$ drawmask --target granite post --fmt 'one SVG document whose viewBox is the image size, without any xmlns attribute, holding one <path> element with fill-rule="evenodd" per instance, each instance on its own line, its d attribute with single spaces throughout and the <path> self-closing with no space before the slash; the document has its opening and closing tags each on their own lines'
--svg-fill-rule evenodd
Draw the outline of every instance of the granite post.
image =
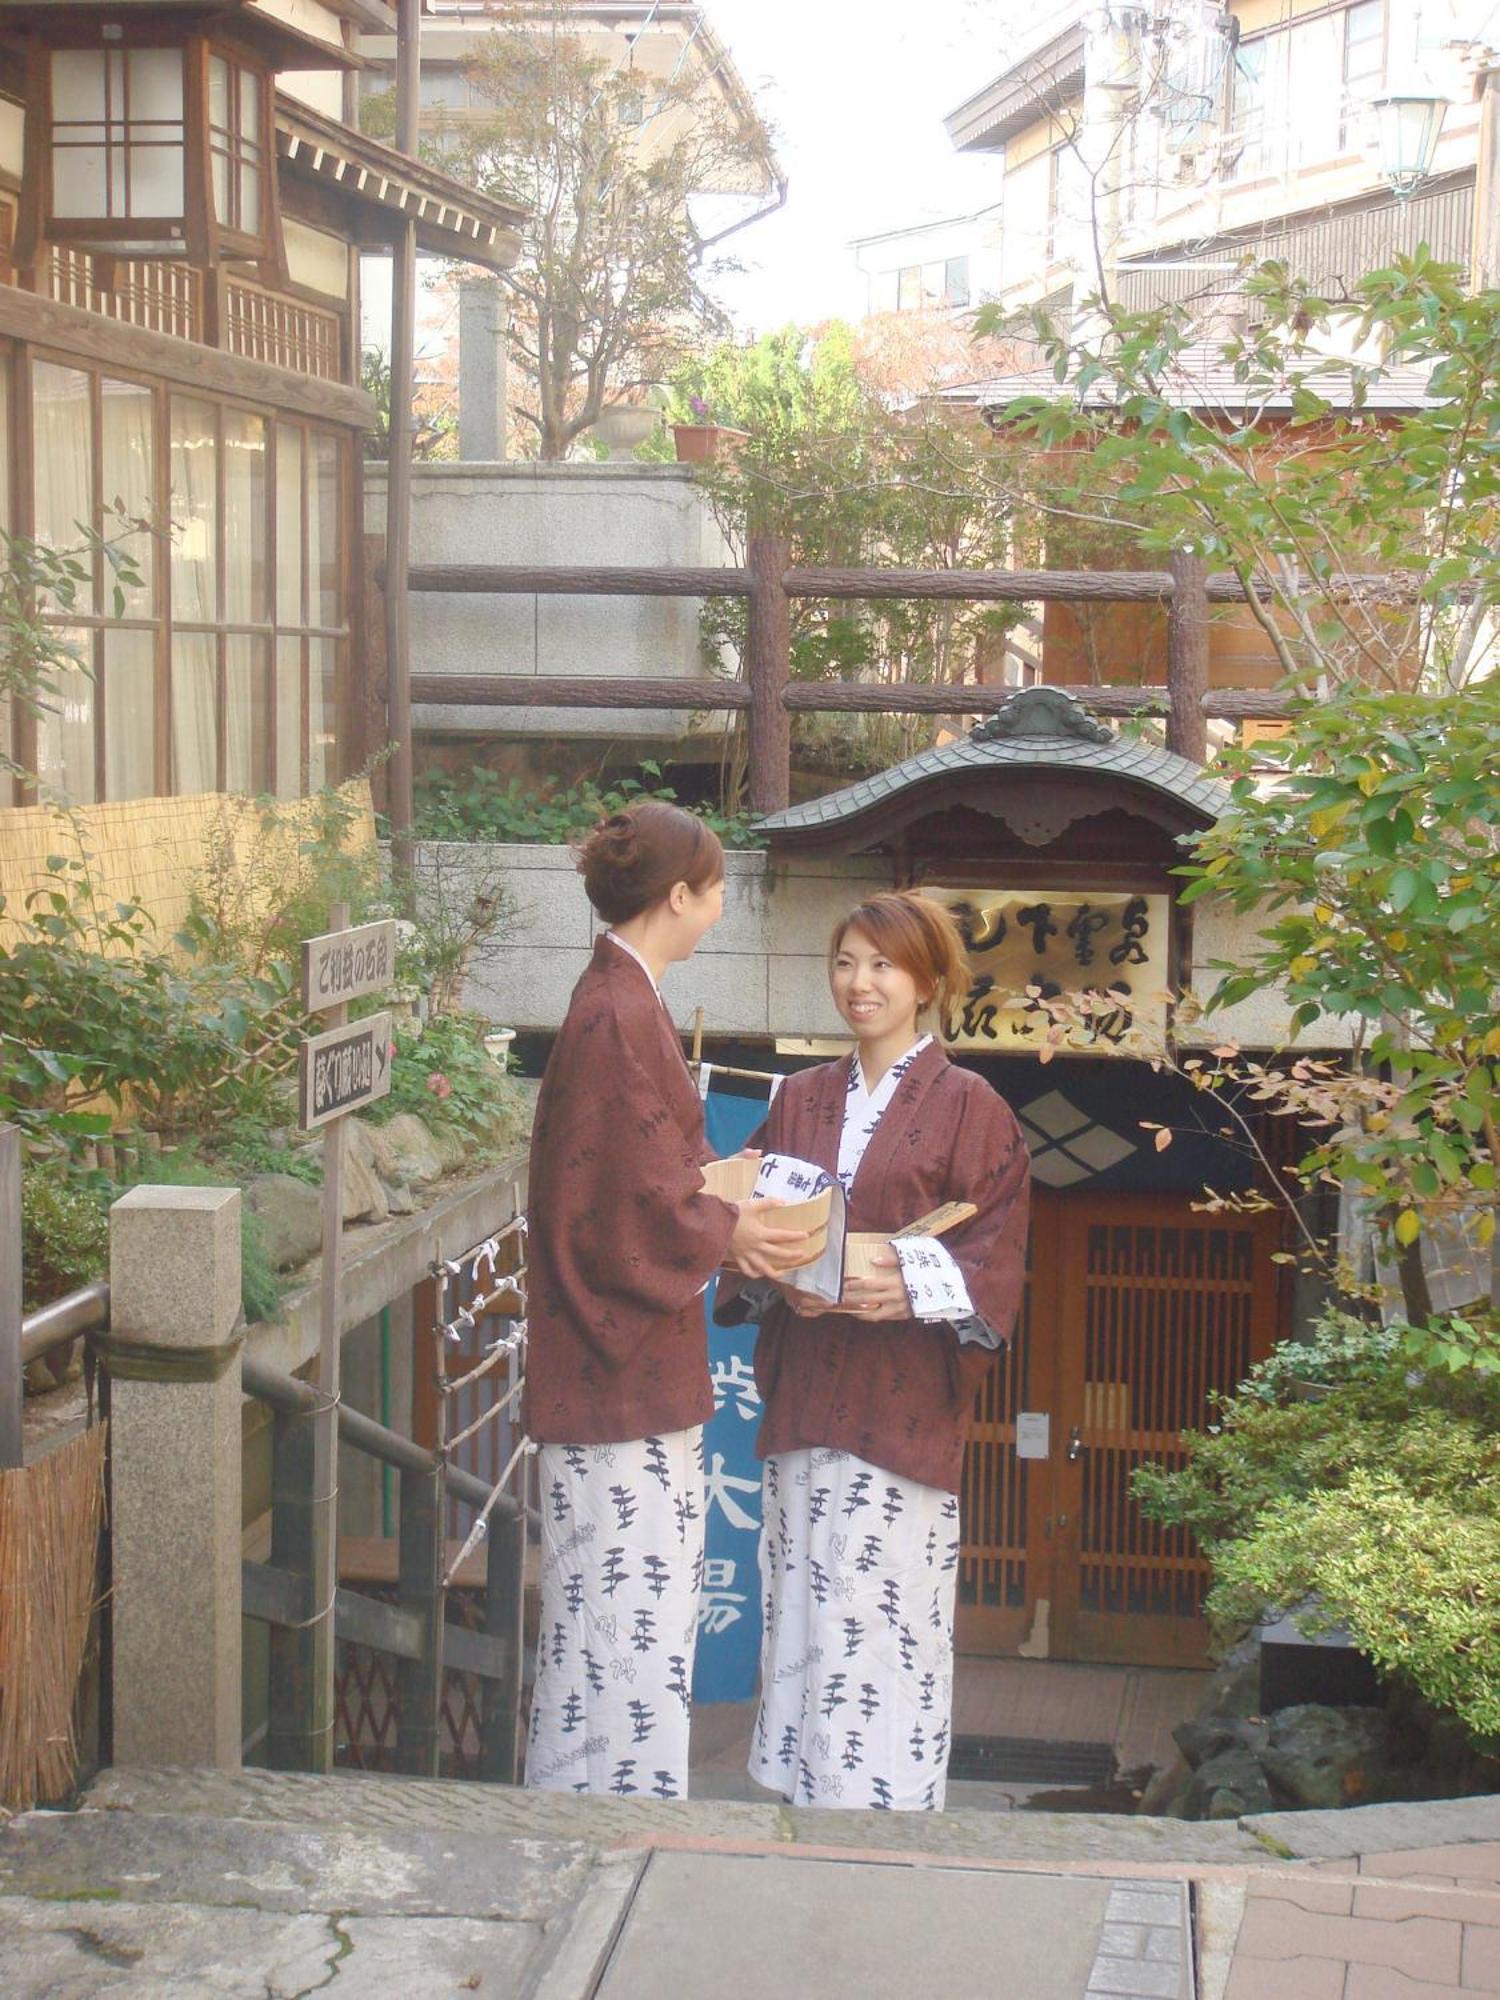
<svg viewBox="0 0 1500 2000">
<path fill-rule="evenodd" d="M 110 1232 L 111 1331 L 100 1346 L 111 1377 L 111 1506 L 113 1569 L 114 1755 L 121 1766 L 184 1765 L 237 1769 L 241 1761 L 241 1396 L 239 1361 L 241 1296 L 241 1196 L 238 1189 L 138 1186 L 113 1203 Z"/>
<path fill-rule="evenodd" d="M 496 277 L 467 277 L 459 285 L 459 457 L 467 461 L 503 462 L 506 457 L 506 353 L 505 344 L 506 304 Z"/>
</svg>

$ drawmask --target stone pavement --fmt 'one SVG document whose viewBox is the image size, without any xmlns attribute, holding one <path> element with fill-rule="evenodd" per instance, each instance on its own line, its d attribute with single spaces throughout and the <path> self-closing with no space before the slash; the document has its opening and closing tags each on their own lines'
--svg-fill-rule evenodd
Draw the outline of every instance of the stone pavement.
<svg viewBox="0 0 1500 2000">
<path fill-rule="evenodd" d="M 263 1773 L 109 1772 L 74 1814 L 31 1814 L 0 1830 L 0 1988 L 9 2000 L 77 2000 L 96 1994 L 179 2000 L 225 1995 L 290 2000 L 336 1988 L 354 2000 L 423 2000 L 474 1993 L 506 2000 L 895 2000 L 926 1992 L 951 2000 L 1387 2000 L 1500 1994 L 1500 1798 L 1282 1815 L 1222 1825 L 1069 1814 L 848 1815 L 733 1803 L 636 1804 L 418 1781 Z"/>
</svg>

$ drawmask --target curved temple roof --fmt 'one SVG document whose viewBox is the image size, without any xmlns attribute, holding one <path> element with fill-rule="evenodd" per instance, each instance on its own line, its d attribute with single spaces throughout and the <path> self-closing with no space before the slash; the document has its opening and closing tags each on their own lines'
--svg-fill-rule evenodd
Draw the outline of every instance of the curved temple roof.
<svg viewBox="0 0 1500 2000">
<path fill-rule="evenodd" d="M 1187 820 L 1206 827 L 1220 817 L 1229 804 L 1229 788 L 1192 761 L 1151 743 L 1121 738 L 1060 689 L 1040 686 L 1017 691 L 996 714 L 975 726 L 964 739 L 928 750 L 830 795 L 764 817 L 758 827 L 773 843 L 809 841 L 856 832 L 859 820 L 888 811 L 900 796 L 928 787 L 939 793 L 946 782 L 980 775 L 1046 771 L 1078 773 L 1117 779 L 1125 789 L 1137 787 L 1172 805 Z"/>
</svg>

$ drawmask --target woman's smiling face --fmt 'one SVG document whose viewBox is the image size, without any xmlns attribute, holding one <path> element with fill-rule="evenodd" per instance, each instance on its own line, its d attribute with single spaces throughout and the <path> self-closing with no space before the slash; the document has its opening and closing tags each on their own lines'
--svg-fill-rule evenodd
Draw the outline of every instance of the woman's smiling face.
<svg viewBox="0 0 1500 2000">
<path fill-rule="evenodd" d="M 866 934 L 852 926 L 845 932 L 831 966 L 831 992 L 836 1007 L 859 1042 L 874 1041 L 914 1027 L 923 999 L 911 974 L 893 962 Z"/>
</svg>

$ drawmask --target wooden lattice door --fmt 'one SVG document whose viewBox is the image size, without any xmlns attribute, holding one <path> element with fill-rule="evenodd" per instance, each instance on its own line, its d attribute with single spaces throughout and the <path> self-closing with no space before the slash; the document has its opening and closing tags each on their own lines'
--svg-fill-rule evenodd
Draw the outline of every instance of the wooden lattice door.
<svg viewBox="0 0 1500 2000">
<path fill-rule="evenodd" d="M 1129 1492 L 1130 1474 L 1145 1459 L 1179 1462 L 1178 1433 L 1209 1420 L 1211 1392 L 1231 1389 L 1282 1333 L 1280 1269 L 1271 1260 L 1280 1229 L 1276 1216 L 1205 1216 L 1184 1197 L 1040 1194 L 1034 1213 L 1027 1301 L 1014 1352 L 984 1385 L 965 1471 L 958 1641 L 962 1649 L 992 1653 L 1016 1652 L 1029 1632 L 1032 1650 L 1054 1657 L 1146 1664 L 1194 1664 L 1205 1658 L 1207 1566 L 1190 1535 L 1145 1521 Z M 1027 1461 L 1016 1454 L 1016 1416 L 1024 1411 L 1047 1414 L 1047 1456 Z"/>
</svg>

